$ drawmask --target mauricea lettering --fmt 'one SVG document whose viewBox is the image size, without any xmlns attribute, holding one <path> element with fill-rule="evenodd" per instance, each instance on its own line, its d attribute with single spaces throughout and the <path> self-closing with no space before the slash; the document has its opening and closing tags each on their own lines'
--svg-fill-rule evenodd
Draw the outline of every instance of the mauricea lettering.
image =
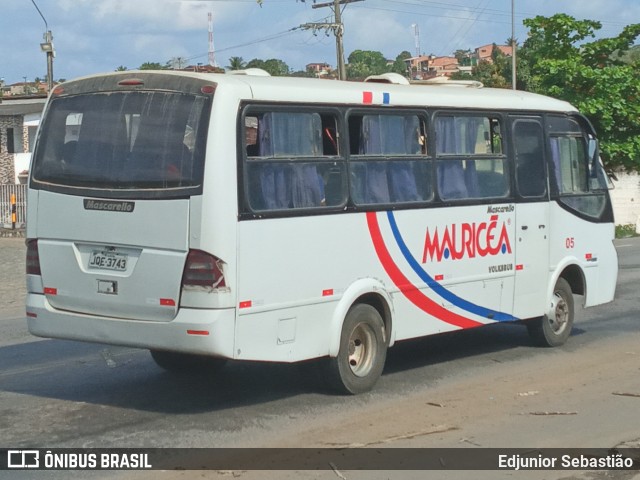
<svg viewBox="0 0 640 480">
<path fill-rule="evenodd" d="M 498 215 L 491 215 L 488 222 L 454 224 L 445 226 L 443 231 L 439 232 L 437 227 L 432 234 L 427 227 L 423 254 L 422 263 L 429 261 L 442 261 L 442 258 L 456 260 L 467 258 L 483 257 L 490 255 L 504 254 L 512 251 L 505 221 L 498 225 Z"/>
</svg>

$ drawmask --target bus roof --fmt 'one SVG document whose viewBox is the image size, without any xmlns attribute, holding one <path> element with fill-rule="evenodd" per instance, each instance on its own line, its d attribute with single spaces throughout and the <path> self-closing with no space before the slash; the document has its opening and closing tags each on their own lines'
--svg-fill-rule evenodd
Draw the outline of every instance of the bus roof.
<svg viewBox="0 0 640 480">
<path fill-rule="evenodd" d="M 545 96 L 522 91 L 491 88 L 464 88 L 449 86 L 445 83 L 403 85 L 387 83 L 342 81 L 294 77 L 274 77 L 270 76 L 218 74 L 175 71 L 165 71 L 133 70 L 90 76 L 73 80 L 69 83 L 89 81 L 95 85 L 96 78 L 107 76 L 130 77 L 153 75 L 171 76 L 209 81 L 226 90 L 236 89 L 240 98 L 246 97 L 247 86 L 251 93 L 249 100 L 322 104 L 375 105 L 427 107 L 470 108 L 502 110 L 573 112 L 577 109 L 567 102 Z"/>
</svg>

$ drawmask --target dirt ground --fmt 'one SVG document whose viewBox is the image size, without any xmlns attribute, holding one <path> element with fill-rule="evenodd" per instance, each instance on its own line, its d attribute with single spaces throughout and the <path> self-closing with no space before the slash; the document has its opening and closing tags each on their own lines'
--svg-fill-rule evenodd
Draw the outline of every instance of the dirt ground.
<svg viewBox="0 0 640 480">
<path fill-rule="evenodd" d="M 331 415 L 283 423 L 276 436 L 262 434 L 258 431 L 246 432 L 244 447 L 408 447 L 469 448 L 486 447 L 497 448 L 640 447 L 640 333 L 632 333 L 570 352 L 551 350 L 533 365 L 526 360 L 495 364 L 494 368 L 446 379 L 428 389 L 365 407 L 357 414 L 335 412 Z M 319 472 L 258 471 L 208 472 L 148 472 L 117 477 L 150 480 L 201 478 L 281 479 L 422 479 L 511 478 L 534 479 L 640 479 L 639 472 L 520 471 L 516 472 L 418 471 L 342 471 L 337 464 L 336 469 Z"/>
</svg>

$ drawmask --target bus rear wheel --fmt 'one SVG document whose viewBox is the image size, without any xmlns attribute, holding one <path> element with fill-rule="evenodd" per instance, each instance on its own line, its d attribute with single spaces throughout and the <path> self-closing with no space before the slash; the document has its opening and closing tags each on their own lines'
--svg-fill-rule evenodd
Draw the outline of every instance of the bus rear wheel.
<svg viewBox="0 0 640 480">
<path fill-rule="evenodd" d="M 349 310 L 342 327 L 339 351 L 337 357 L 329 359 L 328 366 L 327 379 L 331 388 L 339 392 L 349 394 L 357 394 L 366 392 L 371 390 L 381 375 L 384 367 L 388 342 L 383 320 L 379 312 L 369 304 L 357 304 Z"/>
<path fill-rule="evenodd" d="M 170 372 L 181 373 L 212 373 L 216 372 L 225 366 L 227 360 L 222 358 L 178 352 L 159 350 L 150 350 L 151 355 L 156 364 L 162 368 Z"/>
<path fill-rule="evenodd" d="M 530 321 L 527 325 L 530 336 L 540 345 L 547 347 L 554 347 L 559 346 L 565 343 L 569 336 L 573 327 L 575 310 L 573 294 L 570 286 L 564 278 L 559 278 L 554 288 L 551 307 L 549 313 L 538 319 Z"/>
</svg>

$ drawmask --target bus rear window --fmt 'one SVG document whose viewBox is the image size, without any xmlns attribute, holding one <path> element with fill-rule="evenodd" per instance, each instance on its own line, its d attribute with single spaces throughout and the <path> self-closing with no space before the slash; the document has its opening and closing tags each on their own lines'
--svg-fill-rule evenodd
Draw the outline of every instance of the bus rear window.
<svg viewBox="0 0 640 480">
<path fill-rule="evenodd" d="M 142 91 L 88 94 L 53 99 L 47 113 L 33 165 L 33 179 L 35 183 L 79 188 L 119 190 L 182 189 L 201 186 L 206 132 L 210 102 L 209 97 L 178 93 Z"/>
</svg>

